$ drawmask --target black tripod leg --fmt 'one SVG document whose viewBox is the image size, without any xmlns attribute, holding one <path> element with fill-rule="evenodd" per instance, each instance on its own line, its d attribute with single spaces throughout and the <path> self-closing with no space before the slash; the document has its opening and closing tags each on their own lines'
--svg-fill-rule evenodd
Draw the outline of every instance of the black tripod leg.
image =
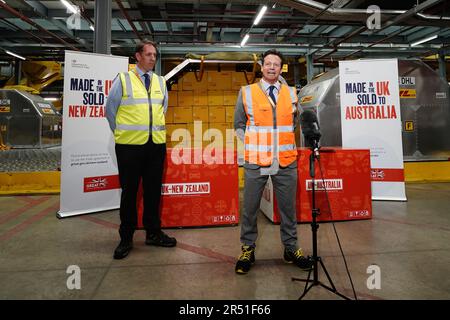
<svg viewBox="0 0 450 320">
<path fill-rule="evenodd" d="M 346 300 L 351 300 L 350 298 L 342 294 L 335 289 L 333 289 L 325 285 L 319 281 L 319 285 L 333 293 L 341 297 Z"/>
<path fill-rule="evenodd" d="M 302 294 L 298 299 L 299 300 L 301 300 L 306 294 L 314 285 L 314 283 L 311 279 L 310 281 L 311 275 L 311 273 L 313 269 L 310 269 L 308 273 L 308 275 L 307 279 L 294 278 L 291 278 L 293 282 L 294 281 L 298 281 L 305 282 L 305 285 L 304 290 Z M 308 288 L 308 283 L 310 283 L 310 285 Z"/>
<path fill-rule="evenodd" d="M 298 300 L 302 300 L 302 299 L 307 293 L 314 285 L 312 282 L 309 287 L 307 287 L 308 283 L 307 284 L 306 282 L 305 287 L 303 294 L 298 298 Z"/>
<path fill-rule="evenodd" d="M 319 258 L 319 261 L 321 265 L 332 288 L 329 287 L 325 285 L 321 282 L 319 280 L 319 284 L 326 289 L 343 298 L 346 300 L 351 300 L 351 299 L 340 293 L 339 293 L 334 285 L 333 281 L 332 281 L 324 264 L 321 258 Z"/>
<path fill-rule="evenodd" d="M 332 286 L 332 291 L 336 291 L 336 289 L 332 280 L 321 258 L 318 259 L 321 265 L 323 270 L 325 273 L 330 285 Z"/>
<path fill-rule="evenodd" d="M 302 279 L 293 277 L 293 278 L 290 279 L 293 281 L 297 281 L 306 282 L 306 283 L 310 282 L 311 273 L 313 269 L 310 269 L 308 273 L 307 279 Z M 306 289 L 306 284 L 305 287 Z"/>
</svg>

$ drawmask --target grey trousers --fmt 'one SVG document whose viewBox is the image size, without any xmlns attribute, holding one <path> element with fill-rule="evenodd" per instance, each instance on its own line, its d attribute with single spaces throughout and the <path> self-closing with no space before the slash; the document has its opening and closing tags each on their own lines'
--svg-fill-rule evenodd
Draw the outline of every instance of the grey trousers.
<svg viewBox="0 0 450 320">
<path fill-rule="evenodd" d="M 297 250 L 297 227 L 296 208 L 295 204 L 297 185 L 297 168 L 288 168 L 280 168 L 276 174 L 271 176 L 277 201 L 281 221 L 280 228 L 281 241 L 288 250 Z M 255 247 L 255 243 L 257 238 L 257 213 L 259 208 L 263 190 L 266 184 L 269 175 L 261 175 L 260 169 L 251 169 L 245 168 L 244 207 L 243 213 L 241 217 L 241 235 L 240 239 L 242 244 Z"/>
</svg>

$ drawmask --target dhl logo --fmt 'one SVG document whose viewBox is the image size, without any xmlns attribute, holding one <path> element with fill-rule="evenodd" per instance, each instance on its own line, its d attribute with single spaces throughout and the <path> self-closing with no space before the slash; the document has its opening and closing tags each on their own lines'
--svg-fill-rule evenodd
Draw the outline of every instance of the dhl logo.
<svg viewBox="0 0 450 320">
<path fill-rule="evenodd" d="M 10 112 L 10 107 L 8 106 L 9 107 L 4 106 L 0 106 L 0 112 L 7 113 L 5 112 Z"/>
<path fill-rule="evenodd" d="M 399 94 L 400 98 L 416 98 L 416 90 L 414 89 L 400 89 Z"/>
<path fill-rule="evenodd" d="M 52 114 L 54 113 L 52 109 L 48 108 L 41 108 L 42 112 L 46 114 Z"/>
<path fill-rule="evenodd" d="M 313 96 L 311 95 L 307 96 L 302 97 L 300 102 L 303 103 L 307 103 L 313 100 Z"/>
</svg>

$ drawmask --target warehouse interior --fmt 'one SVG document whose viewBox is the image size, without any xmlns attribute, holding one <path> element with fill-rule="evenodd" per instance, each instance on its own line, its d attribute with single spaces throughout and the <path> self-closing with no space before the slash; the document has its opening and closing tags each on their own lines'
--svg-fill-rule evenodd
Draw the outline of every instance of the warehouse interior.
<svg viewBox="0 0 450 320">
<path fill-rule="evenodd" d="M 322 146 L 341 146 L 340 127 L 336 123 L 339 62 L 363 59 L 399 59 L 399 76 L 425 79 L 411 100 L 406 89 L 401 97 L 403 150 L 407 201 L 372 201 L 372 219 L 321 223 L 318 233 L 319 252 L 338 291 L 354 300 L 446 300 L 450 298 L 450 281 L 447 275 L 450 270 L 450 140 L 447 133 L 450 128 L 450 2 L 443 0 L 333 0 L 228 1 L 222 0 L 193 1 L 135 0 L 79 0 L 55 1 L 0 0 L 0 252 L 0 299 L 89 299 L 296 300 L 301 294 L 304 285 L 291 279 L 309 275 L 283 261 L 279 226 L 261 212 L 258 217 L 258 237 L 255 265 L 247 276 L 234 274 L 234 264 L 240 252 L 239 223 L 217 226 L 171 227 L 164 230 L 179 241 L 175 248 L 146 247 L 144 231 L 136 232 L 133 253 L 122 261 L 113 260 L 112 254 L 118 240 L 119 210 L 110 210 L 61 219 L 56 217 L 60 202 L 62 116 L 64 103 L 64 60 L 66 51 L 95 53 L 129 57 L 132 65 L 135 45 L 146 38 L 159 44 L 155 72 L 166 77 L 170 104 L 166 115 L 167 147 L 175 147 L 180 141 L 171 139 L 176 129 L 187 129 L 194 138 L 194 121 L 202 121 L 202 130 L 217 129 L 224 134 L 233 128 L 234 108 L 240 87 L 259 81 L 262 76 L 259 58 L 264 51 L 275 48 L 285 56 L 284 81 L 297 89 L 303 108 L 316 108 L 323 128 Z M 312 234 L 310 223 L 298 223 L 300 245 L 307 254 L 311 254 Z M 323 300 L 341 298 L 320 287 L 314 287 L 305 298 Z M 71 265 L 81 268 L 81 288 L 68 288 Z M 31 110 L 26 117 L 9 117 L 14 107 L 7 100 Z M 244 171 L 238 167 L 239 209 L 243 203 Z M 318 102 L 301 99 L 315 90 L 327 91 Z M 381 286 L 369 285 L 373 270 L 381 271 Z M 414 132 L 409 131 L 407 122 L 412 116 L 416 122 Z M 301 129 L 296 130 L 297 145 L 303 145 Z M 263 14 L 257 24 L 255 19 L 263 8 Z M 327 282 L 326 275 L 322 271 L 320 280 Z"/>
</svg>

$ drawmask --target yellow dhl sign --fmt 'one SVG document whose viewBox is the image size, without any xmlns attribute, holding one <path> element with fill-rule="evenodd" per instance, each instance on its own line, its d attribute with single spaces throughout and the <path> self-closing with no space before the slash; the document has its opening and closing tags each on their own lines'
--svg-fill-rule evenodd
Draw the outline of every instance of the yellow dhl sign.
<svg viewBox="0 0 450 320">
<path fill-rule="evenodd" d="M 0 106 L 0 112 L 1 112 L 5 113 L 10 112 L 10 107 L 8 106 Z"/>
<path fill-rule="evenodd" d="M 307 96 L 302 97 L 300 103 L 307 103 L 313 100 L 314 97 L 311 95 Z"/>
<path fill-rule="evenodd" d="M 399 93 L 400 98 L 416 98 L 416 90 L 414 89 L 401 89 L 400 88 Z"/>
<path fill-rule="evenodd" d="M 50 108 L 41 108 L 42 112 L 46 114 L 54 114 L 54 111 Z"/>
</svg>

